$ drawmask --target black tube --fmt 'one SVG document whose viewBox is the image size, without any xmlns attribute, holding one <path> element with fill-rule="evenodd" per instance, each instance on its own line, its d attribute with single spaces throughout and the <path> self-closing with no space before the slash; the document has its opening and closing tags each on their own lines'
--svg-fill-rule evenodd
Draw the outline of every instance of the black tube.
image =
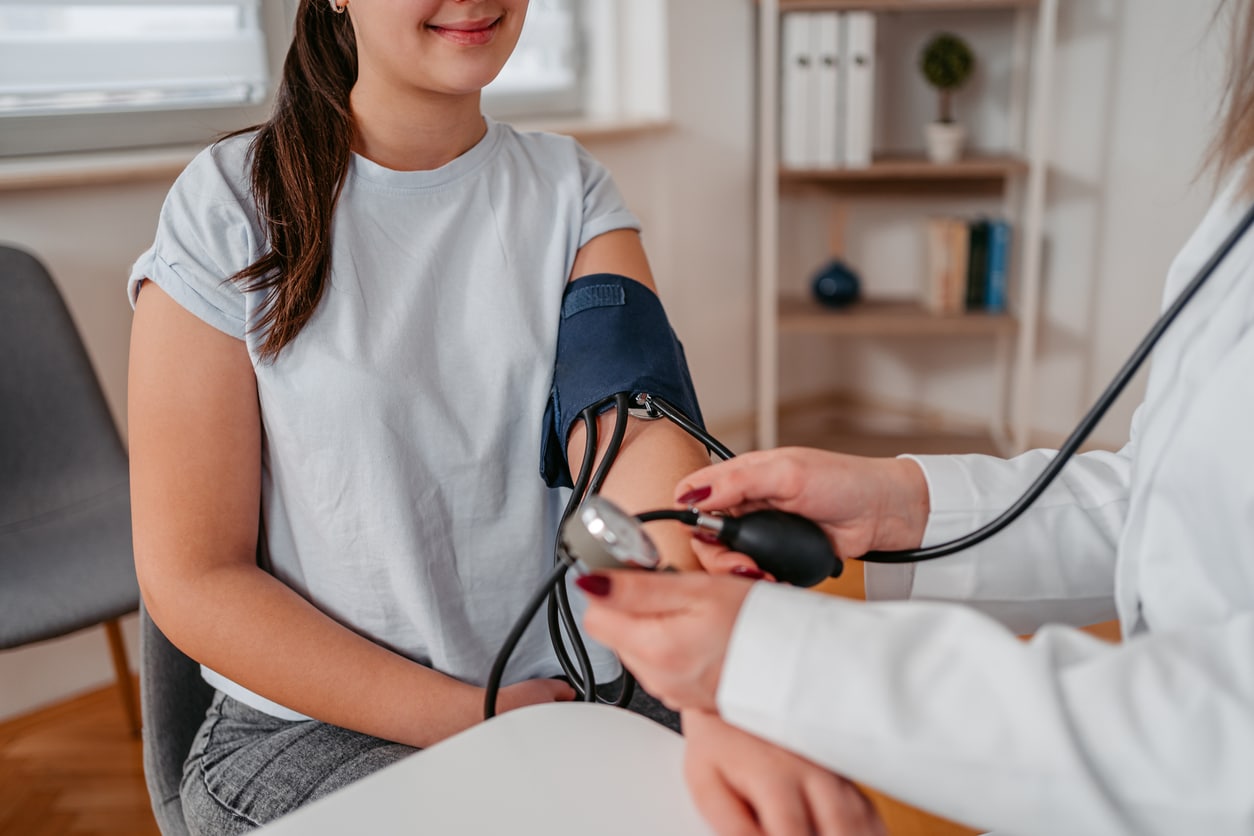
<svg viewBox="0 0 1254 836">
<path fill-rule="evenodd" d="M 726 460 L 734 457 L 735 453 L 728 448 L 674 407 L 662 398 L 651 395 L 644 395 L 646 405 L 650 404 L 670 420 L 679 426 L 706 446 L 708 450 L 718 455 L 721 459 Z"/>
<path fill-rule="evenodd" d="M 561 580 L 568 568 L 564 563 L 556 567 L 534 593 L 525 606 L 523 612 L 516 621 L 498 653 L 490 672 L 485 690 L 484 715 L 487 720 L 496 714 L 496 702 L 504 669 L 512 652 L 540 606 L 548 596 L 551 587 Z"/>
<path fill-rule="evenodd" d="M 999 532 L 1016 519 L 1040 496 L 1086 439 L 1127 385 L 1163 334 L 1254 222 L 1254 206 L 1252 206 L 1221 245 L 1155 323 L 1093 406 L 1081 420 L 1050 463 L 1019 498 L 1009 508 L 987 524 L 964 536 L 930 547 L 888 552 L 869 552 L 858 559 L 868 562 L 895 564 L 917 562 L 948 556 L 978 544 Z"/>
</svg>

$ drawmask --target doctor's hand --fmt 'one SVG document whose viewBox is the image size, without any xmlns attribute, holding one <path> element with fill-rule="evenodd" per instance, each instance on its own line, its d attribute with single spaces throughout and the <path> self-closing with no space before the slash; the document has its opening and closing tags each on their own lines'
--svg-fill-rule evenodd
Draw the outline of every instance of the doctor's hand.
<svg viewBox="0 0 1254 836">
<path fill-rule="evenodd" d="M 588 595 L 588 606 L 583 623 L 591 636 L 611 648 L 647 691 L 675 710 L 694 708 L 715 711 L 715 696 L 732 627 L 752 584 L 739 578 L 698 573 L 663 574 L 632 570 L 615 570 L 582 576 L 575 581 Z"/>
<path fill-rule="evenodd" d="M 677 484 L 675 495 L 678 503 L 705 511 L 738 515 L 765 508 L 773 508 L 806 516 L 823 527 L 840 559 L 856 558 L 871 550 L 893 550 L 917 547 L 922 539 L 930 508 L 927 485 L 921 467 L 910 459 L 860 457 L 814 449 L 793 447 L 750 452 L 690 473 Z M 749 558 L 718 545 L 695 549 L 698 558 L 707 571 L 721 573 L 754 566 Z M 698 531 L 693 535 L 708 542 L 708 534 Z"/>
<path fill-rule="evenodd" d="M 805 759 L 723 722 L 717 715 L 695 710 L 682 713 L 685 742 L 685 777 L 696 807 L 713 829 L 724 836 L 755 836 L 762 833 L 772 836 L 885 836 L 887 831 L 870 800 L 851 782 Z"/>
</svg>

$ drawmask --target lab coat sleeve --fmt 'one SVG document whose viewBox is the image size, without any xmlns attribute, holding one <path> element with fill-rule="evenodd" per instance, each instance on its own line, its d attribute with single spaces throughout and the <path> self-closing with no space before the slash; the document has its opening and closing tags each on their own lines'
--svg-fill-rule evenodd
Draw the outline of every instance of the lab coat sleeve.
<svg viewBox="0 0 1254 836">
<path fill-rule="evenodd" d="M 1018 520 L 986 542 L 958 554 L 905 567 L 866 564 L 868 597 L 875 600 L 905 598 L 966 602 L 1018 633 L 1030 633 L 1049 621 L 1083 626 L 1115 618 L 1113 580 L 1116 549 L 1126 512 L 1133 442 L 1118 452 L 1095 451 L 1074 457 L 1040 498 Z M 968 534 L 999 515 L 1027 488 L 1057 454 L 1052 450 L 1034 450 L 1009 460 L 980 455 L 946 456 L 910 456 L 924 469 L 932 508 L 922 545 L 929 546 Z"/>
<path fill-rule="evenodd" d="M 760 582 L 748 596 L 734 628 L 717 696 L 720 713 L 733 724 L 908 803 L 971 826 L 1027 836 L 1233 834 L 1254 833 L 1254 628 L 1254 614 L 1242 613 L 1224 622 L 1187 631 L 1141 635 L 1115 646 L 1068 627 L 1047 627 L 1026 643 L 978 611 L 946 603 L 863 603 Z"/>
</svg>

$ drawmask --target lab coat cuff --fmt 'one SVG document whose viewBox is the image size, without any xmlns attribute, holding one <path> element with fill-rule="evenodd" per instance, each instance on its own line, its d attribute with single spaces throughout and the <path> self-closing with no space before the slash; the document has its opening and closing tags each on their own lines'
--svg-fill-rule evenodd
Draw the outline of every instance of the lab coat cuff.
<svg viewBox="0 0 1254 836">
<path fill-rule="evenodd" d="M 900 456 L 915 461 L 923 471 L 929 492 L 930 514 L 920 546 L 927 547 L 966 535 L 981 524 L 980 506 L 982 496 L 961 457 L 937 455 L 910 455 Z"/>
<path fill-rule="evenodd" d="M 782 718 L 790 716 L 788 706 L 794 692 L 793 682 L 804 677 L 804 671 L 799 670 L 809 628 L 820 614 L 820 608 L 855 603 L 780 584 L 757 582 L 743 603 L 731 634 L 716 695 L 718 711 L 727 721 L 751 731 L 769 734 Z"/>
</svg>

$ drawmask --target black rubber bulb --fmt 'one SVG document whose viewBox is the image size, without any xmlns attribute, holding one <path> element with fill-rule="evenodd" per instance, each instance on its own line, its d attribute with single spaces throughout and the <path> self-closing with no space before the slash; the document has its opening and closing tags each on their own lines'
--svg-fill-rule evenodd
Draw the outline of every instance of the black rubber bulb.
<svg viewBox="0 0 1254 836">
<path fill-rule="evenodd" d="M 721 518 L 722 526 L 716 537 L 731 549 L 751 557 L 763 571 L 771 574 L 779 581 L 803 587 L 811 587 L 830 577 L 839 577 L 844 565 L 836 555 L 826 535 L 818 525 L 805 517 L 777 510 L 762 510 L 748 513 L 742 516 Z"/>
</svg>

